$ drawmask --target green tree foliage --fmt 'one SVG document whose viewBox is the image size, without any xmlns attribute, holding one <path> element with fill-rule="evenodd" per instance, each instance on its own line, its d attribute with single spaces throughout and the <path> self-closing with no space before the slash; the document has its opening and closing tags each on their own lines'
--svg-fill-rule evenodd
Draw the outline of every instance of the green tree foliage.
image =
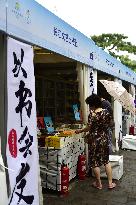
<svg viewBox="0 0 136 205">
<path fill-rule="evenodd" d="M 132 45 L 132 43 L 127 41 L 127 39 L 128 37 L 122 34 L 115 34 L 117 33 L 112 34 L 108 33 L 109 34 L 104 34 L 97 36 L 95 36 L 97 35 L 91 36 L 91 38 L 96 44 L 97 45 L 105 50 L 109 52 L 109 54 L 121 61 L 121 63 L 132 69 L 132 70 L 136 72 L 136 61 L 130 59 L 130 54 L 132 54 L 136 55 L 136 46 L 134 45 Z"/>
</svg>

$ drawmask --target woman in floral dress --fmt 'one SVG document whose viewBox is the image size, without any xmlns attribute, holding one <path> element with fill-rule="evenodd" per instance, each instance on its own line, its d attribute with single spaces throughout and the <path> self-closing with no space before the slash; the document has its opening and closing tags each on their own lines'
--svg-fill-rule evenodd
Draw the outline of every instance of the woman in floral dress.
<svg viewBox="0 0 136 205">
<path fill-rule="evenodd" d="M 86 99 L 86 103 L 89 105 L 90 111 L 88 118 L 88 126 L 83 129 L 76 130 L 76 132 L 74 133 L 88 132 L 87 136 L 86 134 L 86 139 L 89 146 L 89 166 L 92 168 L 95 175 L 96 179 L 93 185 L 95 188 L 102 189 L 102 185 L 100 177 L 100 166 L 103 165 L 105 166 L 105 170 L 108 178 L 108 188 L 110 189 L 115 188 L 116 184 L 112 182 L 112 171 L 111 166 L 109 162 L 109 152 L 108 133 L 108 129 L 111 119 L 112 116 L 110 114 L 106 109 L 102 109 L 101 106 L 101 99 L 95 94 L 93 94 Z"/>
</svg>

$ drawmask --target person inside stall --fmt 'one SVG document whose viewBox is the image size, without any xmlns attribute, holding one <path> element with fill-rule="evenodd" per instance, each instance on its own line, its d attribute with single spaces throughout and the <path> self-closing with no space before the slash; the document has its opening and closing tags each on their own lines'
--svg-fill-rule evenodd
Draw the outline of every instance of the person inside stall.
<svg viewBox="0 0 136 205">
<path fill-rule="evenodd" d="M 92 96 L 87 97 L 85 101 L 89 105 L 90 111 L 88 118 L 88 124 L 85 128 L 76 130 L 75 133 L 78 134 L 84 132 L 88 132 L 88 133 L 85 138 L 88 142 L 89 146 L 89 155 L 88 153 L 89 159 L 89 166 L 93 171 L 95 175 L 96 179 L 93 183 L 92 186 L 98 189 L 102 189 L 102 184 L 100 176 L 100 166 L 103 165 L 105 166 L 105 170 L 108 178 L 108 189 L 112 189 L 116 187 L 116 185 L 112 180 L 112 169 L 109 160 L 109 155 L 108 136 L 108 128 L 112 117 L 110 113 L 106 109 L 102 109 L 102 104 L 101 99 L 98 95 L 94 94 L 90 95 Z"/>
</svg>

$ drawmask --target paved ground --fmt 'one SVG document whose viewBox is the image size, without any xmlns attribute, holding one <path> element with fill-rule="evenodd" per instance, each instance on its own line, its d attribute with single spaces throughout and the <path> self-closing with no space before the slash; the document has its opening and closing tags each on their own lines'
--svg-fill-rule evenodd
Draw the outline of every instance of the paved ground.
<svg viewBox="0 0 136 205">
<path fill-rule="evenodd" d="M 57 195 L 58 194 L 48 193 L 44 193 L 44 205 L 136 205 L 136 151 L 126 151 L 122 150 L 119 154 L 123 154 L 124 158 L 124 173 L 122 178 L 118 181 L 116 181 L 117 185 L 117 187 L 113 190 L 108 190 L 107 187 L 107 180 L 105 179 L 103 180 L 103 184 L 104 186 L 102 190 L 98 190 L 92 187 L 91 185 L 94 179 L 92 177 L 88 177 L 87 179 L 83 181 L 78 181 L 76 178 L 70 185 L 70 192 L 68 196 L 63 198 Z"/>
</svg>

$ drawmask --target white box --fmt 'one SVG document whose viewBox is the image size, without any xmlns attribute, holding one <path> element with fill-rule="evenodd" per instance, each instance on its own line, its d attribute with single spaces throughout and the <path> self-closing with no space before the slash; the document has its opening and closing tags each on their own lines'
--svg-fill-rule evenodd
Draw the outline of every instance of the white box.
<svg viewBox="0 0 136 205">
<path fill-rule="evenodd" d="M 110 155 L 109 158 L 112 169 L 112 178 L 118 180 L 122 177 L 123 173 L 123 156 L 115 155 Z M 101 168 L 100 166 L 101 173 L 101 177 L 103 178 L 107 178 L 107 176 L 105 172 L 105 168 L 103 165 Z M 93 175 L 94 177 L 94 174 Z"/>
<path fill-rule="evenodd" d="M 130 135 L 127 134 L 127 135 L 122 138 L 122 149 L 125 149 L 136 150 L 136 136 Z"/>
</svg>

